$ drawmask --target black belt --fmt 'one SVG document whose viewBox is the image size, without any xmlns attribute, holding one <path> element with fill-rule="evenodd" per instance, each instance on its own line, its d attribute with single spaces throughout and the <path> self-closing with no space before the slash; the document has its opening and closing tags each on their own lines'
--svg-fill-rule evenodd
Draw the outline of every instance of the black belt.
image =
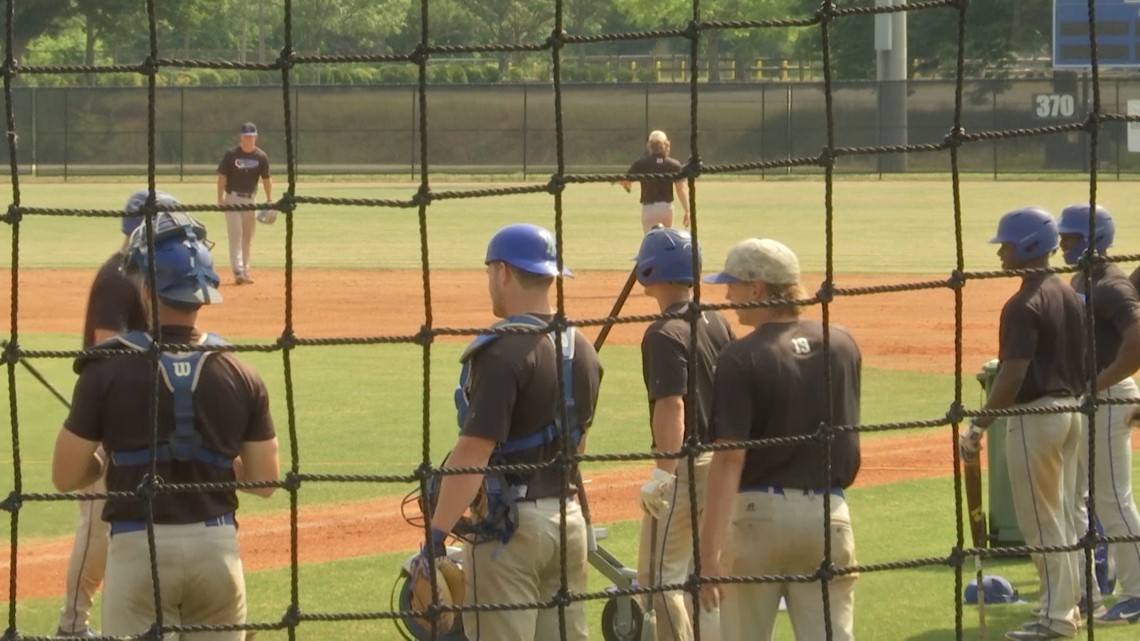
<svg viewBox="0 0 1140 641">
<path fill-rule="evenodd" d="M 146 521 L 122 520 L 110 521 L 110 532 L 111 536 L 132 532 L 143 531 L 146 529 Z M 200 521 L 207 527 L 216 527 L 226 525 L 236 525 L 235 517 L 233 511 L 220 516 Z M 190 524 L 196 524 L 198 521 Z"/>
<path fill-rule="evenodd" d="M 257 192 L 248 192 L 250 193 L 233 191 L 228 191 L 225 193 L 235 195 L 239 197 L 250 198 L 254 198 Z"/>
<path fill-rule="evenodd" d="M 843 499 L 844 495 L 842 488 L 835 487 L 824 489 L 819 488 L 813 489 L 789 488 L 785 488 L 781 486 L 761 485 L 752 485 L 750 486 L 742 486 L 739 491 L 742 493 L 747 492 L 754 492 L 769 493 L 779 495 L 784 495 L 788 493 L 801 493 L 804 495 L 822 495 L 826 492 Z"/>
</svg>

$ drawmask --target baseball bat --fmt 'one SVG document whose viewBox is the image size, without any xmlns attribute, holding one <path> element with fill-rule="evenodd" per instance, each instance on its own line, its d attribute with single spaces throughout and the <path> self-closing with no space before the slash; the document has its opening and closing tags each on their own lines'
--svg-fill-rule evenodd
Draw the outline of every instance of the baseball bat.
<svg viewBox="0 0 1140 641">
<path fill-rule="evenodd" d="M 631 270 L 628 278 L 621 292 L 615 302 L 608 316 L 611 317 L 618 315 L 631 292 L 636 281 L 636 264 Z M 594 344 L 595 351 L 600 350 L 612 328 L 612 324 L 608 324 L 603 326 Z"/>
<path fill-rule="evenodd" d="M 18 362 L 30 372 L 34 378 L 38 381 L 69 410 L 71 408 L 69 401 L 33 366 L 22 356 L 18 358 Z M 8 341 L 0 341 L 0 348 L 5 348 L 9 345 Z"/>
<path fill-rule="evenodd" d="M 972 458 L 963 460 L 967 503 L 973 546 L 978 549 L 987 547 L 988 538 L 986 524 L 986 517 L 982 504 L 980 452 Z M 979 554 L 975 559 L 979 620 L 979 638 L 985 638 L 986 632 L 984 578 L 981 557 Z"/>
</svg>

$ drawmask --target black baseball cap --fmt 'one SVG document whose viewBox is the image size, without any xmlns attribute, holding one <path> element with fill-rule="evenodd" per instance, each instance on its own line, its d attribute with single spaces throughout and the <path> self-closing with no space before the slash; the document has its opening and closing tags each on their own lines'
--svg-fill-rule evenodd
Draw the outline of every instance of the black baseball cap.
<svg viewBox="0 0 1140 641">
<path fill-rule="evenodd" d="M 257 135 L 257 129 L 255 124 L 251 122 L 245 122 L 241 127 L 241 135 Z"/>
</svg>

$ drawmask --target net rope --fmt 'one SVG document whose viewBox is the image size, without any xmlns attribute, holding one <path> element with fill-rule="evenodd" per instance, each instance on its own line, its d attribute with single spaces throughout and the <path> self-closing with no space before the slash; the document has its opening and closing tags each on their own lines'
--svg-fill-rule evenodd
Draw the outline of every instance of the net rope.
<svg viewBox="0 0 1140 641">
<path fill-rule="evenodd" d="M 1087 279 L 1099 264 L 1140 260 L 1140 255 L 1102 256 L 1091 247 L 1077 266 L 1022 270 L 965 271 L 959 155 L 962 146 L 983 141 L 1084 132 L 1090 137 L 1089 204 L 1096 205 L 1099 132 L 1105 122 L 1140 122 L 1140 117 L 1102 112 L 1094 1 L 1088 3 L 1093 108 L 1083 120 L 1050 126 L 969 132 L 962 126 L 967 0 L 938 0 L 890 6 L 840 8 L 826 0 L 811 15 L 784 19 L 727 21 L 704 20 L 700 0 L 692 0 L 691 20 L 674 28 L 623 33 L 569 34 L 563 29 L 564 0 L 554 0 L 554 29 L 543 42 L 432 45 L 428 0 L 420 0 L 421 38 L 412 52 L 377 55 L 301 55 L 294 51 L 293 1 L 284 0 L 284 46 L 272 64 L 163 58 L 158 39 L 154 0 L 145 0 L 149 32 L 149 55 L 135 65 L 23 66 L 13 55 L 15 0 L 5 0 L 5 45 L 3 71 L 11 201 L 1 219 L 11 228 L 11 328 L 0 355 L 6 365 L 13 459 L 12 488 L 0 505 L 10 515 L 9 602 L 5 639 L 46 639 L 22 633 L 17 624 L 20 512 L 25 503 L 102 499 L 141 500 L 146 504 L 156 620 L 146 639 L 173 632 L 285 630 L 292 641 L 305 623 L 399 619 L 409 615 L 424 616 L 435 624 L 443 612 L 557 608 L 562 639 L 566 639 L 566 606 L 576 602 L 683 589 L 695 600 L 703 583 L 819 582 L 826 612 L 830 612 L 828 580 L 844 575 L 929 567 L 953 567 L 956 639 L 964 635 L 963 568 L 971 560 L 1021 556 L 1031 552 L 1082 551 L 1086 558 L 1086 599 L 1091 599 L 1093 548 L 1105 542 L 1136 542 L 1140 537 L 1106 537 L 1095 531 L 1095 504 L 1087 500 L 1090 527 L 1077 542 L 1067 546 L 980 548 L 967 546 L 957 439 L 962 419 L 1078 411 L 1088 416 L 1090 461 L 1095 461 L 1096 408 L 1106 404 L 1134 404 L 1138 399 L 1095 399 L 1095 335 L 1091 322 L 1088 328 L 1089 393 L 1072 406 L 1010 410 L 968 410 L 963 401 L 963 288 L 972 280 L 1018 277 L 1033 273 L 1078 274 Z M 566 573 L 566 502 L 561 504 L 561 588 L 551 599 L 536 603 L 487 603 L 449 607 L 431 606 L 427 611 L 315 612 L 302 609 L 298 556 L 299 492 L 304 485 L 318 482 L 419 483 L 423 491 L 432 475 L 486 472 L 493 468 L 438 468 L 430 458 L 432 347 L 435 338 L 500 333 L 563 333 L 574 327 L 600 327 L 599 349 L 611 327 L 672 317 L 688 320 L 693 338 L 702 311 L 781 305 L 820 306 L 823 318 L 825 355 L 830 351 L 831 306 L 837 298 L 909 291 L 935 291 L 946 288 L 954 294 L 954 399 L 944 415 L 882 424 L 836 425 L 831 415 L 813 435 L 703 445 L 692 428 L 681 451 L 670 453 L 577 454 L 564 430 L 561 454 L 543 463 L 494 466 L 496 472 L 528 472 L 556 468 L 565 484 L 577 463 L 679 459 L 694 473 L 696 456 L 704 452 L 818 442 L 824 483 L 831 484 L 831 445 L 838 434 L 950 427 L 946 446 L 954 451 L 955 540 L 947 555 L 837 568 L 831 559 L 830 494 L 824 493 L 825 554 L 817 571 L 807 575 L 702 577 L 698 553 L 694 572 L 685 583 L 579 593 L 569 591 Z M 24 205 L 22 201 L 12 84 L 23 75 L 84 73 L 137 73 L 146 76 L 148 101 L 148 187 L 153 195 L 143 210 L 149 249 L 153 252 L 155 207 L 156 76 L 168 67 L 280 71 L 287 166 L 287 189 L 275 205 L 285 222 L 285 315 L 281 336 L 268 344 L 208 346 L 165 343 L 159 335 L 150 351 L 96 350 L 103 356 L 150 358 L 155 374 L 150 396 L 152 469 L 136 490 L 97 494 L 25 492 L 21 452 L 17 369 L 24 368 L 66 405 L 68 400 L 29 361 L 36 359 L 73 359 L 84 353 L 76 350 L 24 350 L 20 345 L 20 233 L 25 217 L 122 217 L 122 211 Z M 568 186 L 622 180 L 687 180 L 693 240 L 699 242 L 698 177 L 796 167 L 820 167 L 823 171 L 825 222 L 825 279 L 811 298 L 737 305 L 702 303 L 699 279 L 694 285 L 694 302 L 681 312 L 646 315 L 619 315 L 628 285 L 610 315 L 598 319 L 567 319 L 562 279 L 556 281 L 557 312 L 547 328 L 437 328 L 433 314 L 427 212 L 434 201 L 542 193 L 550 194 L 559 268 L 563 262 L 563 195 Z M 562 113 L 562 52 L 566 45 L 668 38 L 688 40 L 690 69 L 699 70 L 702 39 L 711 31 L 808 28 L 819 30 L 823 59 L 827 144 L 818 156 L 755 162 L 705 165 L 701 157 L 698 121 L 700 74 L 690 73 L 690 157 L 678 173 L 653 175 L 567 174 Z M 167 624 L 163 622 L 151 504 L 158 493 L 214 491 L 277 487 L 289 492 L 290 600 L 279 620 L 220 626 Z M 287 471 L 279 482 L 169 483 L 157 477 L 152 456 L 157 445 L 160 354 L 173 351 L 281 352 L 290 451 Z M 545 183 L 433 192 L 429 174 L 428 62 L 433 55 L 548 52 L 552 60 L 557 170 Z M 418 68 L 417 95 L 420 156 L 418 190 L 408 199 L 336 198 L 298 194 L 295 132 L 291 100 L 291 71 L 296 66 L 332 63 L 414 64 Z M 417 210 L 424 308 L 424 323 L 417 334 L 321 338 L 298 336 L 294 330 L 295 232 L 293 213 L 305 204 Z M 322 474 L 303 472 L 291 352 L 301 346 L 415 344 L 423 348 L 422 463 L 406 474 Z M 831 25 L 845 17 L 948 9 L 958 14 L 954 123 L 940 144 L 837 147 L 831 63 Z M 945 152 L 950 156 L 956 264 L 946 279 L 865 287 L 837 287 L 834 280 L 834 167 L 845 156 Z M 163 209 L 188 212 L 255 210 L 261 205 L 184 205 Z M 697 512 L 691 511 L 694 552 L 699 550 Z M 1089 471 L 1089 495 L 1095 495 L 1094 462 Z M 1090 608 L 1087 629 L 1090 640 L 1096 634 Z M 689 484 L 690 504 L 697 505 L 695 484 Z M 830 366 L 825 380 L 830 395 L 834 394 Z M 686 425 L 693 426 L 692 408 L 686 407 Z M 830 616 L 825 616 L 828 639 L 832 638 Z M 567 407 L 558 399 L 564 425 Z M 1095 236 L 1095 218 L 1090 219 L 1090 237 Z M 430 540 L 430 527 L 424 522 L 425 540 Z M 690 370 L 690 396 L 696 378 Z M 1091 315 L 1092 295 L 1084 302 Z M 155 311 L 151 326 L 159 329 Z M 148 278 L 155 279 L 153 260 Z"/>
</svg>

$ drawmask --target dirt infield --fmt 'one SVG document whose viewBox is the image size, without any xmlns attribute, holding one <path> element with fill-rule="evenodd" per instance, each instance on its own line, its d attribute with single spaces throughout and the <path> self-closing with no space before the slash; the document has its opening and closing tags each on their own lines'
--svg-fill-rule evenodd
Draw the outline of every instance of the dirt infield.
<svg viewBox="0 0 1140 641">
<path fill-rule="evenodd" d="M 294 277 L 294 331 L 302 338 L 415 334 L 424 322 L 423 286 L 420 272 L 303 270 Z M 842 298 L 832 308 L 832 320 L 847 327 L 862 346 L 866 366 L 929 372 L 953 372 L 953 292 L 940 290 Z M 300 525 L 300 562 L 305 563 L 415 549 L 423 533 L 406 525 L 400 515 L 398 498 L 303 508 Z M 21 270 L 19 324 L 22 332 L 55 332 L 79 335 L 92 273 L 60 270 Z M 226 336 L 267 338 L 280 334 L 284 326 L 284 277 L 279 271 L 258 271 L 256 286 L 224 286 L 225 304 L 205 310 L 202 325 Z M 950 435 L 942 433 L 866 441 L 859 486 L 952 474 Z M 1002 304 L 1017 285 L 1010 280 L 971 282 L 965 290 L 964 367 L 968 376 L 996 352 L 996 321 Z M 485 276 L 475 271 L 432 272 L 433 325 L 437 327 L 484 326 L 493 320 L 488 312 Z M 20 598 L 59 596 L 71 539 L 62 538 L 21 545 L 19 556 Z M 289 528 L 286 514 L 243 518 L 240 537 L 247 571 L 287 566 L 289 562 Z M 638 517 L 636 494 L 645 472 L 639 467 L 593 473 L 588 492 L 597 524 Z M 566 282 L 566 312 L 576 318 L 606 317 L 628 274 L 613 272 L 588 272 Z M 836 285 L 854 287 L 927 280 L 921 277 L 844 276 Z M 637 344 L 645 325 L 617 325 L 608 341 L 617 344 Z M 657 311 L 637 288 L 622 314 L 649 314 Z M 10 273 L 0 273 L 0 300 L 9 301 Z M 721 301 L 722 287 L 706 287 L 705 300 Z M 7 575 L 9 552 L 0 550 L 0 575 Z M 2 582 L 0 599 L 8 599 L 7 584 Z M 820 277 L 808 276 L 803 282 L 820 282 Z"/>
<path fill-rule="evenodd" d="M 363 271 L 303 270 L 294 273 L 293 325 L 298 337 L 326 337 L 409 335 L 418 332 L 425 320 L 422 275 L 415 271 Z M 847 327 L 861 345 L 866 366 L 932 372 L 953 372 L 954 299 L 951 289 L 933 290 L 840 298 L 831 308 L 832 321 Z M 19 324 L 21 331 L 79 334 L 92 272 L 71 270 L 21 270 Z M 223 286 L 224 304 L 203 312 L 202 324 L 224 336 L 269 338 L 280 335 L 285 325 L 284 274 L 278 271 L 259 270 L 255 286 Z M 1001 307 L 1017 283 L 1003 279 L 968 283 L 964 291 L 963 368 L 968 375 L 996 353 L 996 326 Z M 432 272 L 432 306 L 434 327 L 478 327 L 493 322 L 487 301 L 485 277 L 481 271 L 445 271 Z M 565 281 L 567 314 L 574 318 L 587 319 L 607 316 L 629 273 L 586 272 Z M 836 284 L 841 287 L 857 287 L 929 280 L 935 277 L 842 275 Z M 617 344 L 637 344 L 644 329 L 644 324 L 616 325 L 607 341 Z M 658 313 L 652 301 L 635 289 L 622 314 Z M 4 301 L 4 330 L 10 317 L 10 272 L 0 269 L 0 301 Z M 723 286 L 706 286 L 703 292 L 706 301 L 723 302 Z M 811 274 L 802 280 L 809 285 L 823 280 Z M 808 313 L 818 317 L 818 306 Z M 596 336 L 597 327 L 586 331 Z"/>
<path fill-rule="evenodd" d="M 302 507 L 299 519 L 299 559 L 301 563 L 321 562 L 353 557 L 416 549 L 423 537 L 423 532 L 406 524 L 400 514 L 400 498 L 388 497 L 369 501 L 346 503 L 317 507 Z M 867 486 L 902 480 L 951 475 L 952 453 L 947 433 L 867 441 L 862 448 L 864 462 L 857 485 Z M 61 596 L 71 539 L 66 537 L 19 546 L 19 599 Z M 587 474 L 589 502 L 595 524 L 637 518 L 640 513 L 636 496 L 646 473 L 641 467 Z M 289 518 L 285 513 L 240 519 L 240 540 L 244 567 L 248 572 L 289 566 Z M 0 577 L 8 574 L 10 549 L 0 549 Z M 8 599 L 8 584 L 0 581 L 0 600 Z"/>
</svg>

